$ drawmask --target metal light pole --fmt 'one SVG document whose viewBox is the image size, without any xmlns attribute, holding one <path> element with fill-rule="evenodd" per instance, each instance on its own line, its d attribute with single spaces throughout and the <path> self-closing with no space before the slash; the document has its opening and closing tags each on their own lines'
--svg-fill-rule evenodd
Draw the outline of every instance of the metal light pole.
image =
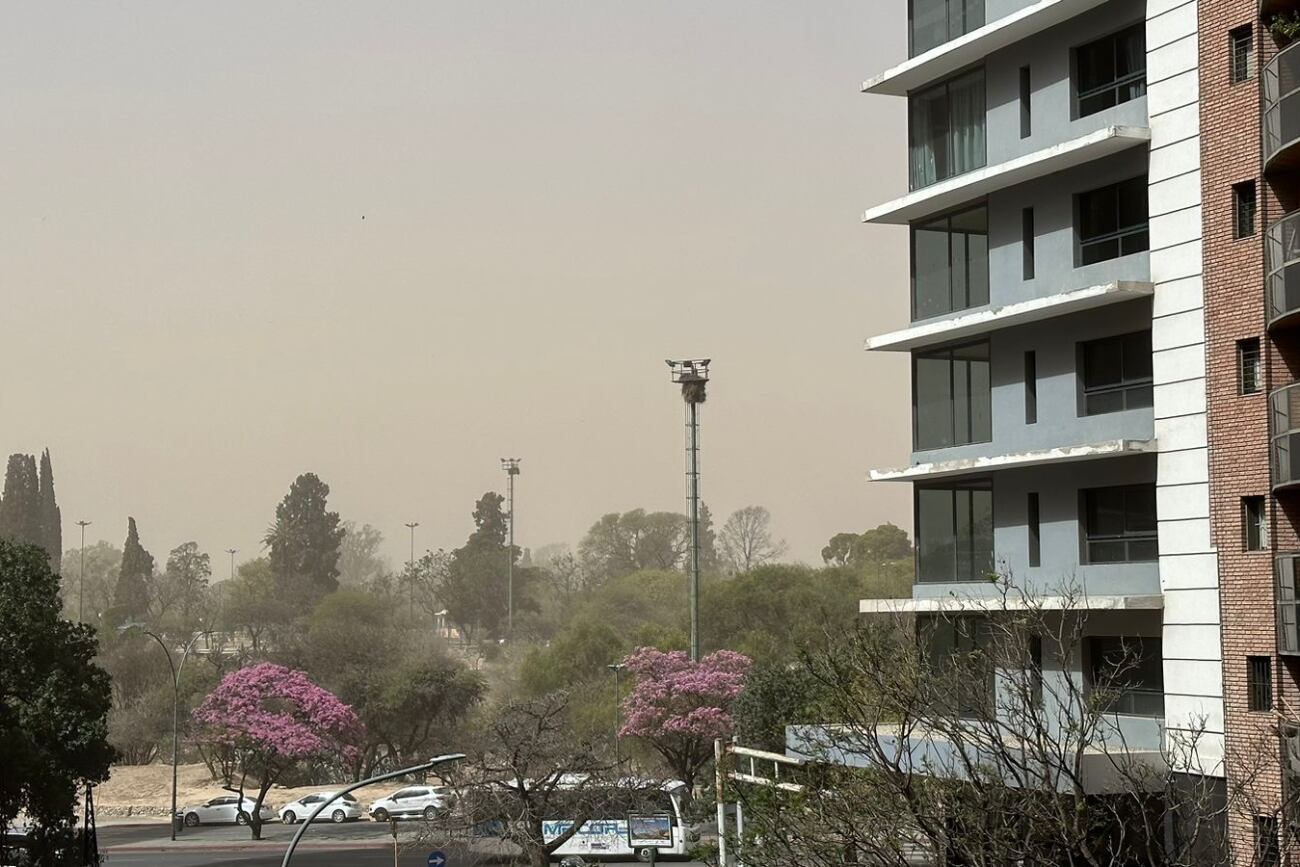
<svg viewBox="0 0 1300 867">
<path fill-rule="evenodd" d="M 379 782 L 416 773 L 424 773 L 438 765 L 465 758 L 465 754 L 456 753 L 443 755 L 431 759 L 423 764 L 400 770 L 390 772 L 359 781 L 336 793 L 329 799 L 320 803 L 302 823 L 290 843 L 281 863 L 281 867 L 287 867 L 301 839 L 316 817 L 333 802 L 357 789 Z"/>
<path fill-rule="evenodd" d="M 173 718 L 172 772 L 170 830 L 172 842 L 176 840 L 177 784 L 179 725 L 179 678 L 187 657 L 200 638 L 210 635 L 210 630 L 195 634 L 185 647 L 179 665 L 173 662 L 172 653 L 161 637 L 137 623 L 127 623 L 118 628 L 119 633 L 125 633 L 129 631 L 139 631 L 155 640 L 165 653 L 171 670 L 174 690 Z"/>
<path fill-rule="evenodd" d="M 234 559 L 237 549 L 225 549 L 225 553 L 230 554 L 230 561 L 229 578 L 233 580 L 234 570 Z"/>
<path fill-rule="evenodd" d="M 606 667 L 613 672 L 615 688 L 615 713 L 614 742 L 616 754 L 616 766 L 621 767 L 621 749 L 620 734 L 622 717 L 619 699 L 621 694 L 620 681 L 620 672 L 626 668 L 625 663 L 610 663 Z"/>
<path fill-rule="evenodd" d="M 709 376 L 708 369 L 711 359 L 665 360 L 671 371 L 672 381 L 681 385 L 682 396 L 687 410 L 686 426 L 687 494 L 690 540 L 689 620 L 690 634 L 690 657 L 694 662 L 700 659 L 699 613 L 700 559 L 699 516 L 699 429 L 698 406 L 706 400 L 706 386 Z"/>
<path fill-rule="evenodd" d="M 508 550 L 507 635 L 513 638 L 513 572 L 515 527 L 514 508 L 514 478 L 520 474 L 520 458 L 501 458 L 502 469 L 506 472 L 508 479 L 507 507 L 508 515 Z"/>
<path fill-rule="evenodd" d="M 415 528 L 419 527 L 419 522 L 408 522 L 404 524 L 410 531 L 410 556 L 408 564 L 408 613 L 413 623 L 414 620 L 414 585 L 415 581 L 414 564 L 414 536 Z"/>
<path fill-rule="evenodd" d="M 91 521 L 80 520 L 76 522 L 81 531 L 80 556 L 79 592 L 78 605 L 78 622 L 84 622 L 83 611 L 84 600 L 85 530 L 86 526 L 91 525 Z"/>
</svg>

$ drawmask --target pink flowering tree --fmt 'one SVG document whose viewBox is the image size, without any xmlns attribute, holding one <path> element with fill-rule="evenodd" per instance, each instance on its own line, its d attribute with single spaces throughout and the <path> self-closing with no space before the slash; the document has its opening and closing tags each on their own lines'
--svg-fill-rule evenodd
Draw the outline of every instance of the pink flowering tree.
<svg viewBox="0 0 1300 867">
<path fill-rule="evenodd" d="M 223 757 L 228 787 L 235 773 L 239 775 L 238 793 L 243 797 L 244 783 L 250 777 L 258 782 L 256 805 L 247 817 L 254 839 L 261 839 L 260 810 L 269 788 L 287 771 L 304 762 L 333 759 L 345 766 L 355 762 L 365 729 L 353 710 L 330 692 L 313 683 L 304 672 L 265 662 L 230 672 L 193 712 L 199 741 Z"/>
<path fill-rule="evenodd" d="M 734 727 L 731 706 L 743 689 L 745 677 L 751 665 L 750 657 L 723 649 L 694 662 L 682 651 L 664 652 L 652 647 L 641 647 L 623 661 L 636 678 L 635 686 L 622 704 L 625 721 L 619 735 L 640 738 L 652 746 L 662 757 L 677 777 L 687 784 L 689 792 L 693 792 L 697 773 L 713 757 L 713 739 L 730 737 Z"/>
</svg>

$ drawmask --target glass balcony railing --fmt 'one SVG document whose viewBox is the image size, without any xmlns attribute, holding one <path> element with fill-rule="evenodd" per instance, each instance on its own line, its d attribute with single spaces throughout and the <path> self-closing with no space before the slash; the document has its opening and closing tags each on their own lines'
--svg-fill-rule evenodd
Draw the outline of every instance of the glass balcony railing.
<svg viewBox="0 0 1300 867">
<path fill-rule="evenodd" d="M 1275 567 L 1277 618 L 1277 647 L 1279 654 L 1300 655 L 1300 618 L 1297 617 L 1300 604 L 1300 595 L 1297 591 L 1297 565 L 1300 561 L 1300 553 L 1287 553 L 1277 555 L 1274 561 Z"/>
<path fill-rule="evenodd" d="M 1263 99 L 1262 112 L 1263 158 L 1266 167 L 1285 166 L 1300 163 L 1300 75 L 1300 42 L 1295 42 L 1277 54 L 1264 68 L 1262 76 Z"/>
<path fill-rule="evenodd" d="M 1271 327 L 1300 314 L 1300 210 L 1289 214 L 1271 225 L 1265 231 L 1264 263 L 1268 321 Z"/>
<path fill-rule="evenodd" d="M 1277 490 L 1300 485 L 1300 382 L 1272 392 L 1270 396 L 1270 423 L 1272 488 Z"/>
</svg>

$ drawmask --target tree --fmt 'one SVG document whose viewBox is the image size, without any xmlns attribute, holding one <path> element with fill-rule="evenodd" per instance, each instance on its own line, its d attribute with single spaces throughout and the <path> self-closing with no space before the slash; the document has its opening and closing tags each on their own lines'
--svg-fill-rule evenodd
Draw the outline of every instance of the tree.
<svg viewBox="0 0 1300 867">
<path fill-rule="evenodd" d="M 52 564 L 57 567 L 62 545 L 61 511 L 57 503 L 54 489 L 52 465 L 49 450 L 45 449 L 41 455 L 39 478 L 40 505 L 41 543 L 50 558 Z"/>
<path fill-rule="evenodd" d="M 665 652 L 643 646 L 625 659 L 626 668 L 636 677 L 635 686 L 623 703 L 625 723 L 619 735 L 641 738 L 659 753 L 672 771 L 693 792 L 697 773 L 713 757 L 713 739 L 730 737 L 734 727 L 731 707 L 741 693 L 751 663 L 748 657 L 731 651 L 717 651 L 695 662 L 682 651 Z"/>
<path fill-rule="evenodd" d="M 822 559 L 828 566 L 850 566 L 855 560 L 855 547 L 861 538 L 860 534 L 845 532 L 833 535 L 821 552 Z"/>
<path fill-rule="evenodd" d="M 647 513 L 641 508 L 620 514 L 612 513 L 603 516 L 588 531 L 579 545 L 579 555 L 585 567 L 602 582 L 641 570 L 668 570 L 680 568 L 689 549 L 689 526 L 685 515 L 668 512 Z"/>
<path fill-rule="evenodd" d="M 84 559 L 85 571 L 83 585 L 81 548 L 72 548 L 64 552 L 60 572 L 64 579 L 61 583 L 64 599 L 65 610 L 75 615 L 80 595 L 84 594 L 84 612 L 86 622 L 94 622 L 98 615 L 106 615 L 113 606 L 115 589 L 120 571 L 123 552 L 108 542 L 101 540 L 86 546 Z"/>
<path fill-rule="evenodd" d="M 879 564 L 889 561 L 905 559 L 912 557 L 912 546 L 905 531 L 891 523 L 885 523 L 863 533 L 855 546 L 855 558 L 859 563 L 870 564 Z"/>
<path fill-rule="evenodd" d="M 487 492 L 477 501 L 473 514 L 475 526 L 465 545 L 453 551 L 437 596 L 448 612 L 449 617 L 467 639 L 474 640 L 485 634 L 496 637 L 503 634 L 508 612 L 508 577 L 510 560 L 518 561 L 519 548 L 508 549 L 506 517 L 502 508 L 504 497 L 494 492 Z M 513 572 L 515 611 L 536 611 L 537 607 L 530 590 L 537 570 L 516 566 Z"/>
<path fill-rule="evenodd" d="M 389 561 L 382 553 L 384 538 L 382 532 L 368 523 L 358 527 L 355 521 L 342 522 L 343 533 L 338 564 L 340 585 L 359 587 L 390 571 Z"/>
<path fill-rule="evenodd" d="M 31 455 L 13 454 L 9 457 L 5 478 L 3 496 L 0 500 L 0 538 L 20 544 L 45 545 L 40 484 L 35 458 Z"/>
<path fill-rule="evenodd" d="M 584 618 L 572 624 L 547 647 L 531 647 L 520 668 L 520 683 L 525 693 L 536 697 L 559 689 L 570 688 L 597 678 L 608 678 L 608 665 L 620 660 L 625 651 L 625 645 L 618 635 L 605 623 Z"/>
<path fill-rule="evenodd" d="M 211 577 L 210 559 L 208 554 L 200 552 L 196 542 L 190 541 L 174 548 L 170 553 L 158 589 L 154 594 L 153 616 L 157 622 L 170 612 L 180 633 L 189 634 L 197 624 L 198 613 L 202 605 Z"/>
<path fill-rule="evenodd" d="M 226 629 L 243 631 L 251 644 L 253 655 L 257 656 L 264 652 L 271 634 L 275 628 L 288 622 L 293 609 L 290 603 L 277 596 L 269 560 L 263 557 L 241 563 L 233 580 L 218 585 L 224 593 L 224 600 L 221 607 L 223 623 Z"/>
<path fill-rule="evenodd" d="M 270 563 L 278 592 L 282 599 L 309 603 L 338 588 L 340 548 L 344 533 L 338 513 L 326 510 L 330 487 L 312 472 L 297 477 L 276 510 L 276 521 L 267 531 L 263 541 L 270 549 Z"/>
<path fill-rule="evenodd" d="M 471 825 L 496 824 L 505 840 L 519 846 L 529 867 L 548 867 L 551 853 L 567 842 L 585 822 L 606 810 L 612 788 L 610 774 L 616 766 L 599 740 L 581 738 L 568 724 L 569 693 L 560 691 L 525 701 L 512 701 L 495 708 L 477 729 L 478 737 L 467 762 L 450 773 L 462 795 L 457 803 Z M 573 821 L 549 842 L 542 823 L 558 816 Z"/>
<path fill-rule="evenodd" d="M 92 627 L 62 620 L 57 577 L 43 548 L 0 541 L 0 769 L 0 840 L 21 810 L 33 822 L 34 863 L 55 864 L 74 854 L 73 828 L 78 794 L 83 783 L 106 781 L 114 753 L 107 740 L 107 718 L 112 698 L 109 675 L 94 662 L 98 647 Z"/>
<path fill-rule="evenodd" d="M 719 535 L 723 558 L 732 573 L 745 572 L 780 557 L 786 551 L 786 543 L 773 538 L 770 527 L 771 517 L 768 510 L 761 506 L 748 506 L 734 512 L 725 523 Z"/>
<path fill-rule="evenodd" d="M 717 546 L 717 535 L 714 529 L 711 511 L 706 503 L 701 501 L 699 511 L 700 570 L 702 574 L 714 574 L 720 571 L 720 561 Z"/>
<path fill-rule="evenodd" d="M 269 789 L 289 770 L 309 760 L 341 759 L 345 765 L 355 762 L 358 748 L 364 737 L 364 727 L 353 710 L 328 691 L 316 685 L 303 672 L 264 662 L 228 673 L 193 713 L 198 741 L 225 754 L 225 764 L 240 774 L 238 789 L 242 798 L 245 783 L 250 776 L 258 783 L 258 794 L 248 819 L 254 840 L 261 837 L 260 809 Z"/>
<path fill-rule="evenodd" d="M 150 604 L 150 587 L 154 574 L 154 558 L 140 543 L 136 520 L 129 516 L 127 537 L 124 544 L 122 559 L 114 596 L 114 615 L 118 623 L 148 617 Z"/>
</svg>

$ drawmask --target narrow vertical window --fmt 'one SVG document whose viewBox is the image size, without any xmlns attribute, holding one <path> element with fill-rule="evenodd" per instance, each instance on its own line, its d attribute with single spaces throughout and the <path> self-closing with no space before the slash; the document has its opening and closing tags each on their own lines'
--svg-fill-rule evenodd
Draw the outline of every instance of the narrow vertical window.
<svg viewBox="0 0 1300 867">
<path fill-rule="evenodd" d="M 1237 347 L 1239 382 L 1239 392 L 1243 395 L 1258 394 L 1262 389 L 1262 377 L 1260 343 L 1259 338 L 1249 338 L 1237 342 Z"/>
<path fill-rule="evenodd" d="M 1028 280 L 1033 279 L 1035 275 L 1035 246 L 1034 213 L 1033 208 L 1023 208 L 1022 213 L 1022 263 L 1023 279 Z"/>
<path fill-rule="evenodd" d="M 1030 492 L 1027 496 L 1027 509 L 1028 557 L 1029 566 L 1034 567 L 1041 565 L 1040 518 L 1040 501 L 1038 492 Z"/>
<path fill-rule="evenodd" d="M 1035 424 L 1037 420 L 1037 387 L 1036 364 L 1036 353 L 1028 350 L 1025 354 L 1024 362 L 1025 424 Z"/>
<path fill-rule="evenodd" d="M 1235 184 L 1232 188 L 1234 228 L 1234 237 L 1238 239 L 1251 237 L 1255 234 L 1256 214 L 1256 183 L 1251 180 Z"/>
<path fill-rule="evenodd" d="M 1274 816 L 1255 816 L 1254 822 L 1255 830 L 1255 864 L 1259 867 L 1281 867 L 1280 850 L 1278 838 L 1278 821 Z"/>
<path fill-rule="evenodd" d="M 1230 73 L 1231 83 L 1235 84 L 1244 82 L 1254 78 L 1256 61 L 1252 27 L 1248 24 L 1229 31 Z"/>
<path fill-rule="evenodd" d="M 1032 126 L 1031 107 L 1031 90 L 1030 67 L 1025 66 L 1020 68 L 1019 75 L 1020 110 L 1020 136 L 1023 140 L 1031 135 Z"/>
<path fill-rule="evenodd" d="M 1242 497 L 1243 542 L 1245 551 L 1262 551 L 1268 548 L 1269 543 L 1265 501 L 1263 496 Z"/>
<path fill-rule="evenodd" d="M 1264 712 L 1272 710 L 1273 705 L 1272 690 L 1272 672 L 1271 657 L 1265 656 L 1248 656 L 1247 660 L 1248 690 L 1248 702 L 1249 710 L 1253 712 Z"/>
</svg>

